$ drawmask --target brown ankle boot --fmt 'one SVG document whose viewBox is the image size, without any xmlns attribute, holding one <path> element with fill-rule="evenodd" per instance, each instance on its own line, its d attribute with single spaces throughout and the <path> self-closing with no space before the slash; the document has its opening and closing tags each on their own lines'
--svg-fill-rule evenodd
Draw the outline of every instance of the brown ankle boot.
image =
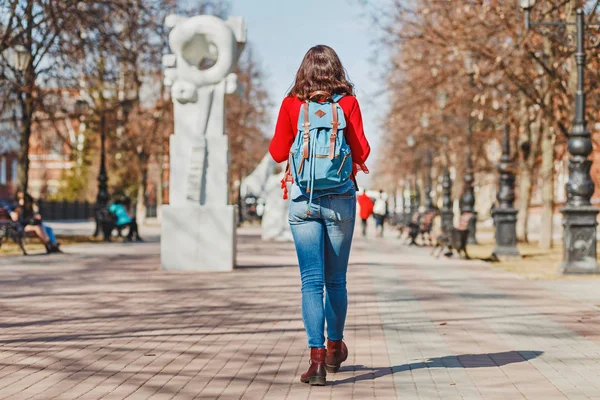
<svg viewBox="0 0 600 400">
<path fill-rule="evenodd" d="M 326 358 L 327 350 L 323 348 L 311 348 L 310 353 L 310 366 L 307 372 L 301 375 L 301 382 L 305 383 L 309 383 L 311 385 L 324 386 L 326 383 L 326 375 L 325 362 Z"/>
<path fill-rule="evenodd" d="M 335 341 L 330 341 L 328 338 L 327 343 L 327 347 L 326 368 L 327 372 L 333 373 L 337 372 L 340 368 L 342 362 L 346 361 L 348 357 L 348 349 L 346 345 L 343 340 Z"/>
</svg>

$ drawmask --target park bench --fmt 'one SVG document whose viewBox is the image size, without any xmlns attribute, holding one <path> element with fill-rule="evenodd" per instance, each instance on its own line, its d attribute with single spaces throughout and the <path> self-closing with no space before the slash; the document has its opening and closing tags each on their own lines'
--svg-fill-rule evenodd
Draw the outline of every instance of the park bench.
<svg viewBox="0 0 600 400">
<path fill-rule="evenodd" d="M 437 210 L 431 210 L 424 213 L 421 218 L 419 226 L 419 233 L 424 246 L 426 239 L 429 246 L 433 246 L 433 241 L 431 235 L 434 220 L 437 214 Z"/>
<path fill-rule="evenodd" d="M 0 248 L 4 242 L 11 240 L 18 244 L 23 254 L 23 255 L 27 255 L 24 244 L 25 233 L 19 223 L 13 221 L 11 217 L 9 212 L 4 208 L 0 208 Z"/>
<path fill-rule="evenodd" d="M 461 215 L 458 227 L 452 227 L 449 232 L 442 232 L 442 234 L 438 236 L 435 246 L 431 254 L 434 255 L 436 250 L 439 249 L 437 256 L 439 258 L 443 251 L 447 249 L 446 255 L 451 256 L 456 251 L 459 255 L 464 254 L 464 259 L 470 259 L 467 250 L 467 241 L 469 233 L 469 225 L 471 220 L 474 216 L 474 213 L 466 212 Z"/>
<path fill-rule="evenodd" d="M 423 244 L 424 245 L 428 244 L 433 246 L 433 241 L 431 235 L 434 219 L 437 214 L 437 210 L 431 210 L 424 213 L 415 213 L 412 218 L 408 226 L 408 232 L 410 241 L 409 245 L 419 245 L 416 241 L 417 238 L 420 237 Z"/>
<path fill-rule="evenodd" d="M 116 224 L 117 220 L 116 215 L 110 212 L 107 207 L 99 207 L 96 209 L 95 216 L 96 228 L 93 236 L 96 237 L 101 231 L 104 239 L 107 242 L 111 240 L 112 233 L 114 229 L 118 229 L 118 236 L 121 237 L 122 235 L 122 230 L 118 228 Z"/>
</svg>

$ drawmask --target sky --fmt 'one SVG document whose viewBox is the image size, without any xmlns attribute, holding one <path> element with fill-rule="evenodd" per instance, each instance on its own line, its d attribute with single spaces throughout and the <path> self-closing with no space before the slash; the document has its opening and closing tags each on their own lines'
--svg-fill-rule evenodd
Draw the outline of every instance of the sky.
<svg viewBox="0 0 600 400">
<path fill-rule="evenodd" d="M 231 0 L 231 15 L 244 17 L 247 23 L 248 35 L 254 54 L 262 65 L 268 78 L 267 85 L 272 99 L 275 105 L 272 112 L 272 131 L 279 109 L 280 103 L 294 81 L 294 77 L 305 53 L 311 47 L 318 44 L 327 44 L 336 50 L 356 87 L 358 99 L 362 109 L 365 126 L 365 131 L 373 149 L 371 157 L 367 164 L 371 169 L 375 164 L 379 134 L 379 119 L 385 112 L 385 99 L 380 93 L 382 86 L 379 79 L 381 68 L 372 65 L 369 61 L 374 54 L 373 44 L 377 39 L 379 32 L 372 26 L 367 9 L 355 0 L 305 0 L 301 1 L 279 0 Z M 368 183 L 367 177 L 361 176 L 358 183 Z M 273 132 L 266 132 L 270 137 Z"/>
</svg>

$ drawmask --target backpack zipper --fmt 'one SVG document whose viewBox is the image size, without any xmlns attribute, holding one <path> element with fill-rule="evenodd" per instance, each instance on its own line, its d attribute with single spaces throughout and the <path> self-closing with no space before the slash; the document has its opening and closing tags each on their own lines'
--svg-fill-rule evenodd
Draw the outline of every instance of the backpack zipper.
<svg viewBox="0 0 600 400">
<path fill-rule="evenodd" d="M 343 159 L 340 167 L 337 172 L 337 175 L 341 175 L 341 172 L 346 160 L 349 155 L 350 154 L 346 154 Z"/>
</svg>

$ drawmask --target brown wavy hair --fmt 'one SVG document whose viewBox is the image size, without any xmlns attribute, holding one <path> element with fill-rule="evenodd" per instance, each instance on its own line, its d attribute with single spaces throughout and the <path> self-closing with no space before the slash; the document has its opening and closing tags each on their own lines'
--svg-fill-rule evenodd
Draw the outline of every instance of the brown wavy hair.
<svg viewBox="0 0 600 400">
<path fill-rule="evenodd" d="M 332 95 L 338 94 L 354 96 L 354 86 L 349 80 L 346 72 L 338 55 L 331 47 L 324 45 L 318 45 L 311 48 L 306 54 L 297 73 L 294 84 L 288 96 L 295 96 L 304 101 L 308 100 L 310 94 L 316 91 L 325 91 Z"/>
</svg>

